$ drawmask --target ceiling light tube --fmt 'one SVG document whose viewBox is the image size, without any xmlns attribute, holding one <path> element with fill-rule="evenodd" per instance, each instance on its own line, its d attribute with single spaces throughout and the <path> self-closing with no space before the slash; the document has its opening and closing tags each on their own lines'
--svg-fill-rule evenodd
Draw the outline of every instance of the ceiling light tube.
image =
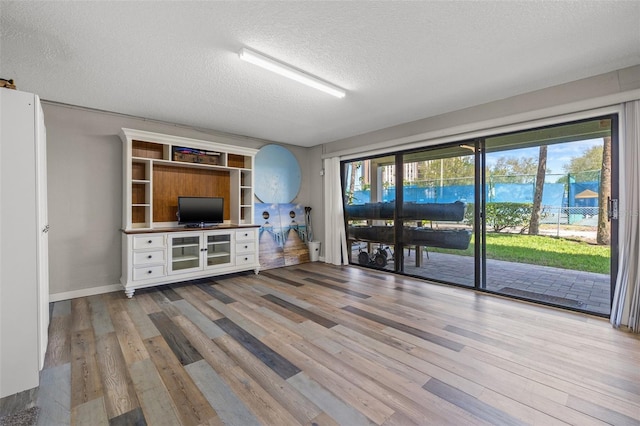
<svg viewBox="0 0 640 426">
<path fill-rule="evenodd" d="M 346 94 L 345 90 L 298 70 L 265 56 L 250 50 L 246 48 L 242 48 L 239 52 L 239 57 L 243 60 L 299 82 L 339 98 L 344 98 Z"/>
</svg>

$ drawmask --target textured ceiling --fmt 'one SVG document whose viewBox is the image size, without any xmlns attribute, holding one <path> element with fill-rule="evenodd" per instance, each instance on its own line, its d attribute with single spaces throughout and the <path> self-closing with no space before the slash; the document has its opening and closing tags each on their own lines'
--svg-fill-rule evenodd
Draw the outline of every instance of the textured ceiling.
<svg viewBox="0 0 640 426">
<path fill-rule="evenodd" d="M 592 1 L 500 2 L 479 1 L 365 2 L 152 2 L 0 2 L 0 78 L 14 78 L 19 89 L 39 94 L 42 99 L 303 146 L 311 146 L 615 70 L 640 63 L 640 1 Z M 341 100 L 240 61 L 236 52 L 245 46 L 286 62 L 348 90 L 347 96 Z"/>
</svg>

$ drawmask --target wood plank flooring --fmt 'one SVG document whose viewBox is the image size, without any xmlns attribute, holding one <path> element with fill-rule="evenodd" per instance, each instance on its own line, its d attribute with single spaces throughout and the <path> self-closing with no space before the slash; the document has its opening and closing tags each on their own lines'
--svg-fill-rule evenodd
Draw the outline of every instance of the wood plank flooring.
<svg viewBox="0 0 640 426">
<path fill-rule="evenodd" d="M 218 425 L 461 425 L 472 424 L 519 425 L 523 424 L 640 425 L 640 336 L 613 329 L 602 319 L 352 267 L 337 267 L 319 263 L 310 263 L 249 275 L 240 274 L 140 291 L 130 300 L 120 292 L 54 303 L 47 356 L 38 393 L 39 425 Z"/>
</svg>

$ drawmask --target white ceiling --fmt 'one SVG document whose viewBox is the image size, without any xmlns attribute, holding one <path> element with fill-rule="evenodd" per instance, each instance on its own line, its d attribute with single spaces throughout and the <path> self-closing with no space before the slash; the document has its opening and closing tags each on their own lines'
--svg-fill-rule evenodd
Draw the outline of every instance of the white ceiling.
<svg viewBox="0 0 640 426">
<path fill-rule="evenodd" d="M 238 2 L 147 2 L 12 2 L 0 1 L 0 77 L 14 79 L 19 89 L 39 94 L 42 99 L 303 146 L 315 145 L 635 65 L 640 64 L 640 1 L 553 1 L 537 2 L 450 1 Z M 240 61 L 236 52 L 247 46 L 345 88 L 349 93 L 341 100 Z"/>
</svg>

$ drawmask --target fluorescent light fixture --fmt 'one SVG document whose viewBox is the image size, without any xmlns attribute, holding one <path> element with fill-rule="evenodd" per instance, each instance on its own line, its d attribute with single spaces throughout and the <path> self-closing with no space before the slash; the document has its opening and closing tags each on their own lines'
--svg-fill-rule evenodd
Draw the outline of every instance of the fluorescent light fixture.
<svg viewBox="0 0 640 426">
<path fill-rule="evenodd" d="M 243 60 L 299 82 L 339 98 L 344 98 L 346 94 L 345 90 L 291 67 L 291 66 L 284 64 L 263 55 L 250 50 L 246 48 L 242 48 L 239 52 L 239 57 Z"/>
</svg>

